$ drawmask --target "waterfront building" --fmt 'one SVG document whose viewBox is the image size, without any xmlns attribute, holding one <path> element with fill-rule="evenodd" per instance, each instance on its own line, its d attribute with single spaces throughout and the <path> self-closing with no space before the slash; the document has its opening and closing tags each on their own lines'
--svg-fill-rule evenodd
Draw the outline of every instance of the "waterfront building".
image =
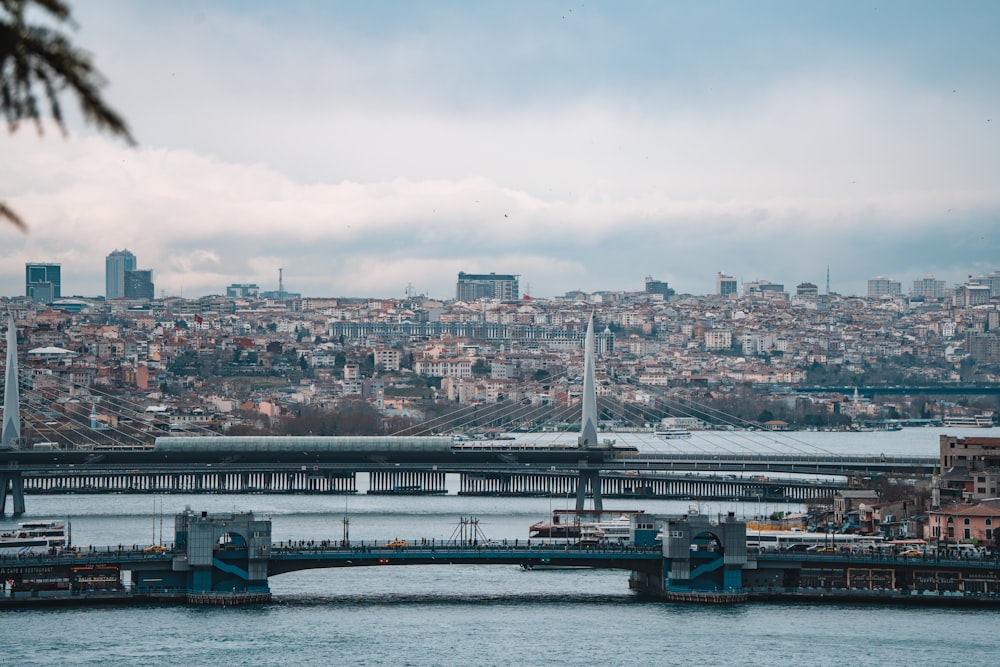
<svg viewBox="0 0 1000 667">
<path fill-rule="evenodd" d="M 26 296 L 35 302 L 47 304 L 61 298 L 61 265 L 57 263 L 26 263 Z"/>
<path fill-rule="evenodd" d="M 152 300 L 154 297 L 154 287 L 151 270 L 130 270 L 125 272 L 124 279 L 124 290 L 123 297 L 130 299 L 143 299 Z"/>
<path fill-rule="evenodd" d="M 938 541 L 992 544 L 994 540 L 994 531 L 1000 524 L 1000 510 L 993 501 L 974 504 L 964 502 L 932 510 L 928 514 L 925 538 L 931 541 Z"/>
<path fill-rule="evenodd" d="M 724 297 L 735 297 L 738 293 L 738 288 L 736 279 L 719 272 L 716 278 L 716 295 Z"/>
<path fill-rule="evenodd" d="M 136 256 L 128 250 L 116 250 L 106 256 L 106 290 L 105 295 L 106 299 L 117 299 L 125 296 L 125 273 L 136 269 Z"/>
<path fill-rule="evenodd" d="M 890 278 L 882 276 L 878 276 L 868 280 L 868 298 L 872 298 L 893 297 L 901 295 L 901 283 Z"/>
<path fill-rule="evenodd" d="M 483 299 L 494 299 L 502 301 L 513 301 L 518 300 L 520 295 L 519 286 L 519 276 L 511 274 L 468 274 L 460 271 L 456 288 L 456 299 L 465 302 L 473 302 Z"/>
</svg>

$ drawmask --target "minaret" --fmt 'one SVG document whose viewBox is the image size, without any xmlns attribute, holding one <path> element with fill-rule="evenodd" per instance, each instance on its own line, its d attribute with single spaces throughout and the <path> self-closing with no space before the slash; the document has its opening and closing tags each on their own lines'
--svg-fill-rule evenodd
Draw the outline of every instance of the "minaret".
<svg viewBox="0 0 1000 667">
<path fill-rule="evenodd" d="M 6 342 L 7 350 L 6 354 L 4 406 L 2 430 L 0 430 L 0 447 L 17 447 L 20 437 L 19 394 L 17 352 L 17 340 L 16 327 L 13 317 L 8 312 L 8 325 L 6 335 Z M 0 513 L 4 509 L 0 507 Z"/>
</svg>

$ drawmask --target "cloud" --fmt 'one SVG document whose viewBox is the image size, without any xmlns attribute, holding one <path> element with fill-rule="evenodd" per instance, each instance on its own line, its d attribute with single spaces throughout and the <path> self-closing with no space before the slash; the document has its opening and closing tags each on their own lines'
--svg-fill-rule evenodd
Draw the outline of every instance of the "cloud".
<svg viewBox="0 0 1000 667">
<path fill-rule="evenodd" d="M 592 7 L 567 23 L 546 4 L 522 3 L 455 9 L 452 5 L 400 3 L 378 12 L 350 3 L 310 3 L 279 9 L 269 5 L 110 3 L 80 6 L 80 42 L 94 45 L 97 62 L 113 83 L 108 97 L 126 113 L 142 145 L 133 150 L 74 126 L 71 139 L 37 138 L 26 128 L 2 140 L 0 192 L 33 226 L 29 236 L 0 228 L 0 293 L 21 294 L 24 260 L 63 261 L 67 293 L 101 294 L 105 254 L 127 246 L 154 275 L 158 293 L 221 293 L 228 282 L 253 282 L 276 289 L 278 267 L 284 268 L 286 289 L 312 295 L 394 295 L 410 284 L 435 296 L 451 296 L 458 271 L 518 273 L 537 297 L 574 289 L 639 289 L 649 274 L 683 291 L 712 292 L 716 270 L 740 277 L 823 284 L 827 264 L 837 291 L 864 293 L 867 278 L 883 273 L 905 282 L 929 272 L 953 282 L 989 266 L 1000 253 L 991 224 L 1000 208 L 998 122 L 985 122 L 1000 101 L 990 73 L 998 50 L 969 11 L 936 18 L 953 46 L 976 39 L 984 65 L 978 69 L 966 48 L 949 56 L 944 42 L 930 41 L 926 55 L 908 41 L 931 24 L 893 6 L 878 18 L 849 7 L 787 13 L 760 7 L 747 14 L 672 3 L 646 3 L 636 15 Z M 837 27 L 866 25 L 860 33 Z"/>
</svg>

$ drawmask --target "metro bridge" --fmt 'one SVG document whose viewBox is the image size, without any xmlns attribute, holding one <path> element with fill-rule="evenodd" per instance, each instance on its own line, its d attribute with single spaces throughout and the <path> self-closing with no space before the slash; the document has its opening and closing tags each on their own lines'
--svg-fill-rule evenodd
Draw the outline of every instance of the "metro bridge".
<svg viewBox="0 0 1000 667">
<path fill-rule="evenodd" d="M 12 495 L 15 513 L 24 511 L 24 493 L 290 493 L 345 494 L 358 493 L 357 474 L 368 473 L 368 493 L 445 494 L 450 486 L 465 495 L 566 497 L 572 495 L 591 497 L 627 497 L 752 500 L 806 502 L 830 499 L 854 475 L 930 475 L 938 460 L 934 457 L 892 456 L 817 456 L 778 454 L 737 454 L 643 453 L 616 447 L 580 449 L 574 446 L 533 446 L 506 444 L 466 446 L 446 438 L 247 438 L 162 438 L 166 446 L 143 450 L 0 451 L 0 509 L 4 508 L 6 495 Z M 769 477 L 771 473 L 827 477 L 827 481 L 790 477 Z"/>
<path fill-rule="evenodd" d="M 18 448 L 20 425 L 14 326 L 8 325 L 3 429 L 0 438 L 0 512 L 6 511 L 6 496 L 11 495 L 15 514 L 25 511 L 24 493 L 94 492 L 215 493 L 271 492 L 314 493 L 355 493 L 357 472 L 369 474 L 369 493 L 445 493 L 447 475 L 458 475 L 462 494 L 576 496 L 577 508 L 582 510 L 587 497 L 592 498 L 595 509 L 601 509 L 602 496 L 676 498 L 807 501 L 829 498 L 845 481 L 811 482 L 800 479 L 774 479 L 757 473 L 838 477 L 884 475 L 929 475 L 937 463 L 936 457 L 861 456 L 737 453 L 647 453 L 599 439 L 594 373 L 594 339 L 592 318 L 586 335 L 580 435 L 575 445 L 458 441 L 449 437 L 285 437 L 265 436 L 161 437 L 151 446 L 121 447 L 94 444 L 74 449 Z"/>
</svg>

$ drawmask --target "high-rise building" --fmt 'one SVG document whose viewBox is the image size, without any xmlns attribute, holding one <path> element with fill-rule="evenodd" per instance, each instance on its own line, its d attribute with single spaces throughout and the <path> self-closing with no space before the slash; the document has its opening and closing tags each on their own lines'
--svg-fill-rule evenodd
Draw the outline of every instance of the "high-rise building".
<svg viewBox="0 0 1000 667">
<path fill-rule="evenodd" d="M 26 263 L 26 296 L 37 302 L 47 304 L 61 298 L 61 265 L 56 263 Z"/>
<path fill-rule="evenodd" d="M 901 295 L 901 282 L 882 276 L 878 276 L 868 280 L 868 298 L 892 297 Z"/>
<path fill-rule="evenodd" d="M 123 296 L 128 299 L 145 299 L 152 300 L 155 293 L 151 270 L 130 270 L 125 272 L 124 279 L 124 292 Z"/>
<path fill-rule="evenodd" d="M 716 293 L 718 296 L 727 297 L 738 294 L 738 285 L 736 279 L 733 277 L 725 275 L 719 272 L 716 279 Z"/>
<path fill-rule="evenodd" d="M 106 299 L 117 299 L 125 296 L 125 273 L 136 269 L 136 256 L 126 249 L 121 251 L 116 249 L 106 257 Z"/>
<path fill-rule="evenodd" d="M 946 295 L 946 288 L 945 281 L 935 279 L 933 275 L 926 275 L 918 280 L 914 280 L 911 292 L 912 297 L 937 300 L 944 299 Z"/>
<path fill-rule="evenodd" d="M 651 294 L 660 295 L 663 299 L 667 299 L 675 294 L 675 290 L 669 287 L 668 282 L 653 279 L 650 275 L 645 278 L 645 289 L 646 293 Z"/>
<path fill-rule="evenodd" d="M 971 284 L 990 286 L 990 297 L 1000 296 L 1000 271 L 995 271 L 988 274 L 975 277 L 974 278 L 970 277 L 969 282 Z"/>
<path fill-rule="evenodd" d="M 514 301 L 519 299 L 519 276 L 507 274 L 470 274 L 459 272 L 456 293 L 456 300 L 469 302 L 481 299 L 495 299 L 503 301 Z"/>
</svg>

